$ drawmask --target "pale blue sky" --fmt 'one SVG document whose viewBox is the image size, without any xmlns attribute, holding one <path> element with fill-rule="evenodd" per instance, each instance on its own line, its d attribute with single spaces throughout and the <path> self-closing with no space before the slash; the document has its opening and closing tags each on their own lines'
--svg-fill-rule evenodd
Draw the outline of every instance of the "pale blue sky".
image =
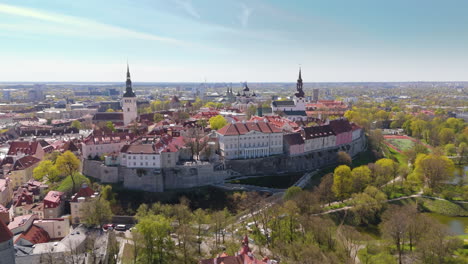
<svg viewBox="0 0 468 264">
<path fill-rule="evenodd" d="M 6 1 L 0 0 L 0 81 L 121 81 L 125 78 L 126 61 L 129 59 L 133 81 L 170 81 L 174 82 L 193 81 L 251 82 L 295 81 L 297 69 L 302 64 L 304 82 L 342 81 L 468 81 L 468 0 L 321 0 L 286 1 L 280 0 L 95 0 L 66 1 L 62 0 L 26 0 Z"/>
</svg>

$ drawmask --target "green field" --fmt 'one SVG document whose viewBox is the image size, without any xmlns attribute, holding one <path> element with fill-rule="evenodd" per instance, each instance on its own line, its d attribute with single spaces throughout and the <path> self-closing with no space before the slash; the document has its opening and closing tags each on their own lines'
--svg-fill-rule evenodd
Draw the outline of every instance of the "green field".
<svg viewBox="0 0 468 264">
<path fill-rule="evenodd" d="M 406 151 L 414 147 L 416 143 L 411 140 L 407 139 L 386 139 L 388 142 L 397 148 L 402 151 Z"/>
</svg>

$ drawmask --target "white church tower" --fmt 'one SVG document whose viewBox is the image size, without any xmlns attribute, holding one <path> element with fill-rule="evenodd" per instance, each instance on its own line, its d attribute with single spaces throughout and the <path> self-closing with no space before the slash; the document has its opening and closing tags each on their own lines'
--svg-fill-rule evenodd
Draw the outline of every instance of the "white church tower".
<svg viewBox="0 0 468 264">
<path fill-rule="evenodd" d="M 129 67 L 127 63 L 127 71 L 126 90 L 123 96 L 122 100 L 123 118 L 124 124 L 125 126 L 129 124 L 137 119 L 137 99 L 135 93 L 133 92 L 131 78 L 130 80 L 130 76 Z"/>
</svg>

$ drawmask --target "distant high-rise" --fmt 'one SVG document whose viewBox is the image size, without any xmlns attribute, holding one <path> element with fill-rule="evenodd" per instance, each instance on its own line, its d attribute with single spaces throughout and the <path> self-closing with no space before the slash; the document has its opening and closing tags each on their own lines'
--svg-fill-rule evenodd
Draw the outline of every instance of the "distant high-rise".
<svg viewBox="0 0 468 264">
<path fill-rule="evenodd" d="M 313 88 L 313 101 L 316 102 L 319 100 L 319 89 L 315 88 L 314 90 Z"/>
<path fill-rule="evenodd" d="M 137 101 L 136 96 L 132 88 L 132 83 L 130 77 L 129 67 L 127 63 L 127 73 L 126 86 L 126 90 L 123 96 L 122 101 L 123 117 L 124 125 L 128 125 L 129 124 L 137 119 Z"/>
</svg>

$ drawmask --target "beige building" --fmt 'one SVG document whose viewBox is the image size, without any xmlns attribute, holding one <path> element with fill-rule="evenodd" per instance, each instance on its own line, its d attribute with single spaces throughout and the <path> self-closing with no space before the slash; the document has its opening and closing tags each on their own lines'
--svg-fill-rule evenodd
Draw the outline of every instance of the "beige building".
<svg viewBox="0 0 468 264">
<path fill-rule="evenodd" d="M 60 218 L 56 218 L 54 219 L 47 219 L 35 220 L 33 224 L 39 227 L 40 227 L 46 231 L 49 235 L 51 239 L 60 239 L 64 237 L 70 233 L 70 223 L 68 219 Z"/>
<path fill-rule="evenodd" d="M 12 188 L 15 189 L 27 182 L 33 178 L 33 172 L 34 168 L 38 166 L 38 165 L 41 160 L 35 157 L 31 156 L 24 156 L 16 161 L 11 168 L 8 175 L 11 181 Z"/>
<path fill-rule="evenodd" d="M 0 179 L 0 205 L 7 205 L 12 199 L 13 190 L 12 185 L 10 182 L 10 180 L 8 177 L 5 179 Z"/>
<path fill-rule="evenodd" d="M 73 195 L 71 200 L 70 203 L 70 208 L 72 220 L 72 224 L 77 224 L 81 223 L 81 219 L 86 215 L 86 212 L 83 210 L 85 202 L 96 197 L 97 197 L 98 193 L 95 193 L 91 188 L 86 185 L 88 184 L 83 184 L 79 191 L 74 195 Z"/>
</svg>

